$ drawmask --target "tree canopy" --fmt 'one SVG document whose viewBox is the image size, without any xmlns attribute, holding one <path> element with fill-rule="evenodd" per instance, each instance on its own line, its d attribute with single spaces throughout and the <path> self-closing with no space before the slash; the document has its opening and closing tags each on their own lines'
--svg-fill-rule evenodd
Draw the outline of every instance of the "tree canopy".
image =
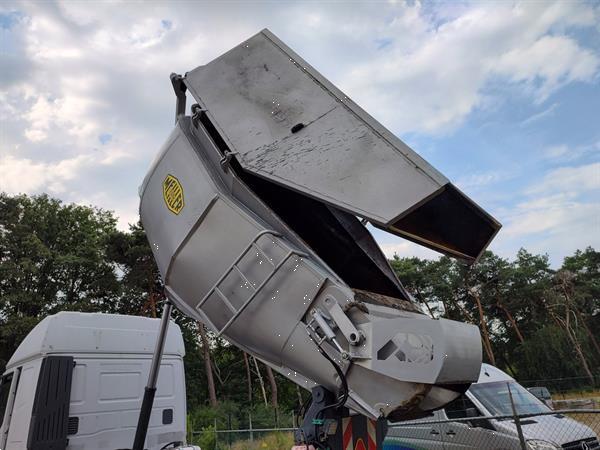
<svg viewBox="0 0 600 450">
<path fill-rule="evenodd" d="M 562 378 L 577 379 L 585 384 L 593 384 L 600 370 L 600 348 L 594 332 L 600 325 L 600 253 L 589 247 L 565 259 L 563 265 L 557 270 L 552 269 L 547 255 L 534 255 L 521 248 L 512 262 L 487 250 L 476 265 L 469 268 L 450 258 L 442 257 L 437 260 L 424 260 L 416 258 L 392 258 L 391 264 L 401 280 L 431 316 L 449 318 L 479 325 L 481 332 L 485 360 L 511 373 L 521 381 Z M 564 383 L 562 388 L 570 387 Z"/>
<path fill-rule="evenodd" d="M 562 379 L 561 389 L 593 384 L 600 373 L 600 347 L 594 331 L 600 329 L 600 252 L 588 247 L 566 258 L 560 268 L 552 269 L 547 255 L 531 254 L 522 248 L 511 261 L 487 251 L 476 265 L 469 267 L 447 257 L 432 260 L 394 257 L 389 263 L 428 315 L 475 323 L 481 330 L 485 359 L 524 381 Z M 142 226 L 134 223 L 127 232 L 117 230 L 114 213 L 92 207 L 63 203 L 46 195 L 34 196 L 0 194 L 0 371 L 29 331 L 46 316 L 62 310 L 93 311 L 159 317 L 163 298 L 161 280 Z M 222 339 L 215 337 L 192 319 L 177 313 L 173 316 L 182 329 L 186 348 L 185 366 L 189 413 L 199 423 L 209 423 L 225 414 L 240 422 L 220 424 L 224 426 L 244 425 L 245 411 L 255 411 L 255 426 L 275 411 L 296 409 L 308 394 Z"/>
</svg>

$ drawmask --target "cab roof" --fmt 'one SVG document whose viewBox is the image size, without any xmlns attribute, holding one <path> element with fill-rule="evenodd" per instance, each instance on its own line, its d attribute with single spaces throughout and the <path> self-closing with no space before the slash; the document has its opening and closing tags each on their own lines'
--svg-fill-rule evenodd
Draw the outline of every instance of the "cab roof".
<svg viewBox="0 0 600 450">
<path fill-rule="evenodd" d="M 42 320 L 23 340 L 7 364 L 7 369 L 33 358 L 50 354 L 145 354 L 152 355 L 159 328 L 160 319 L 111 314 L 70 312 L 60 312 Z M 164 354 L 184 357 L 185 352 L 183 340 L 179 326 L 171 322 L 166 340 Z"/>
</svg>

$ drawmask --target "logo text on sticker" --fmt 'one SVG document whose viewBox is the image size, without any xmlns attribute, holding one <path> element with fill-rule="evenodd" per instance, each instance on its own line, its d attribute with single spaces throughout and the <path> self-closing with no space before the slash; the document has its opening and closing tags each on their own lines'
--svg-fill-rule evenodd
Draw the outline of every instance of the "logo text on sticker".
<svg viewBox="0 0 600 450">
<path fill-rule="evenodd" d="M 166 204 L 168 208 L 172 213 L 176 214 L 180 213 L 184 206 L 184 195 L 183 188 L 181 184 L 175 176 L 168 174 L 163 182 L 163 197 Z"/>
</svg>

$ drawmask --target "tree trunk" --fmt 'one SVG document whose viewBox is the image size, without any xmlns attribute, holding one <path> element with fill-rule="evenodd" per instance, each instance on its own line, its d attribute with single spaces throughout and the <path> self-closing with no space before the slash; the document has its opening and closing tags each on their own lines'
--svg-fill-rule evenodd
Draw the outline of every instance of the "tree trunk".
<svg viewBox="0 0 600 450">
<path fill-rule="evenodd" d="M 571 342 L 582 364 L 583 368 L 591 382 L 594 386 L 594 377 L 591 371 L 587 360 L 584 354 L 578 339 L 576 332 L 572 330 L 570 323 L 571 307 L 571 299 L 567 287 L 570 281 L 568 272 L 559 277 L 560 283 L 565 300 L 565 314 L 564 327 Z"/>
<path fill-rule="evenodd" d="M 418 288 L 416 288 L 417 297 L 419 298 L 422 303 L 424 303 L 429 313 L 432 318 L 435 318 L 435 316 L 427 301 L 424 299 L 420 292 Z"/>
<path fill-rule="evenodd" d="M 153 318 L 157 318 L 156 297 L 155 293 L 151 293 L 150 298 L 150 309 L 151 317 Z"/>
<path fill-rule="evenodd" d="M 588 363 L 582 350 L 581 346 L 572 330 L 566 329 L 567 334 L 580 360 L 588 378 L 590 379 L 593 386 L 594 384 L 594 377 L 591 371 Z"/>
<path fill-rule="evenodd" d="M 600 346 L 594 335 L 587 324 L 584 317 L 577 307 L 576 309 L 575 307 L 575 311 L 580 320 L 584 327 L 598 355 L 600 356 Z"/>
<path fill-rule="evenodd" d="M 484 347 L 490 361 L 492 365 L 496 365 L 495 359 L 491 345 L 489 334 L 485 320 L 483 309 L 479 295 L 474 289 L 468 289 L 469 294 L 475 299 L 477 306 L 480 318 L 480 325 L 483 336 Z"/>
<path fill-rule="evenodd" d="M 298 398 L 299 404 L 299 408 L 303 407 L 304 401 L 302 397 L 302 394 L 299 386 L 296 383 L 296 391 Z"/>
<path fill-rule="evenodd" d="M 455 301 L 453 301 L 454 305 L 456 305 L 464 316 L 465 317 L 465 321 L 473 324 L 476 325 L 478 321 L 474 319 L 472 315 L 461 305 L 460 306 L 460 301 L 456 299 L 452 299 Z"/>
<path fill-rule="evenodd" d="M 267 374 L 271 390 L 271 400 L 272 406 L 276 409 L 278 409 L 278 390 L 276 380 L 272 370 L 270 366 L 266 365 L 267 373 Z"/>
<path fill-rule="evenodd" d="M 250 405 L 252 405 L 253 401 L 252 388 L 252 380 L 250 367 L 247 353 L 243 352 L 244 362 L 246 370 L 247 381 L 248 395 L 248 400 Z"/>
<path fill-rule="evenodd" d="M 157 318 L 157 311 L 156 307 L 157 299 L 161 297 L 160 294 L 150 291 L 146 300 L 142 306 L 140 310 L 140 315 L 145 316 L 149 316 L 153 318 Z"/>
<path fill-rule="evenodd" d="M 587 376 L 590 380 L 593 385 L 594 383 L 594 377 L 590 369 L 586 358 L 576 337 L 570 328 L 567 322 L 550 310 L 549 312 L 559 326 L 564 329 L 570 342 L 573 347 L 579 358 L 583 368 Z"/>
<path fill-rule="evenodd" d="M 209 342 L 206 334 L 206 330 L 203 323 L 198 322 L 198 329 L 201 339 L 204 360 L 205 364 L 205 368 L 207 379 L 208 390 L 210 406 L 215 408 L 218 404 L 216 393 L 215 384 L 213 376 Z"/>
<path fill-rule="evenodd" d="M 496 304 L 496 306 L 504 312 L 512 327 L 515 331 L 518 339 L 520 343 L 524 343 L 524 338 L 513 316 L 503 303 L 502 304 L 499 300 Z"/>
<path fill-rule="evenodd" d="M 261 389 L 263 396 L 265 406 L 268 406 L 268 402 L 264 383 L 258 364 L 257 360 L 254 356 L 252 358 L 254 362 Z"/>
</svg>

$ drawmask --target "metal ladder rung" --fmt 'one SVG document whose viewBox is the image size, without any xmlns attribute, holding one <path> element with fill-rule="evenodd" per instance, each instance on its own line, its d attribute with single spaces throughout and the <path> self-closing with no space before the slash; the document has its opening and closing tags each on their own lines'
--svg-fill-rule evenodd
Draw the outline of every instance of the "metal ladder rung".
<svg viewBox="0 0 600 450">
<path fill-rule="evenodd" d="M 221 329 L 217 334 L 217 336 L 221 336 L 245 309 L 255 297 L 270 280 L 287 261 L 292 255 L 297 254 L 293 251 L 289 251 L 273 269 L 270 274 L 266 277 L 252 294 L 237 311 Z"/>
<path fill-rule="evenodd" d="M 242 258 L 258 239 L 264 235 L 271 235 L 277 237 L 282 236 L 275 231 L 271 230 L 263 230 L 256 235 L 228 268 L 214 284 L 211 288 L 205 295 L 201 301 L 195 306 L 195 309 L 200 309 L 210 296 L 213 292 L 222 282 L 231 271 L 233 267 L 237 265 Z"/>
<path fill-rule="evenodd" d="M 215 287 L 214 290 L 229 309 L 235 314 L 237 310 L 235 308 L 231 303 L 229 300 L 218 287 Z"/>
<path fill-rule="evenodd" d="M 266 261 L 274 267 L 275 265 L 272 260 L 268 256 L 257 244 L 258 243 L 254 242 L 253 241 L 252 246 L 257 252 L 261 254 Z"/>
<path fill-rule="evenodd" d="M 253 291 L 256 291 L 253 284 L 243 273 L 235 263 L 232 267 L 235 268 L 238 273 L 245 282 L 246 283 L 248 284 Z"/>
</svg>

